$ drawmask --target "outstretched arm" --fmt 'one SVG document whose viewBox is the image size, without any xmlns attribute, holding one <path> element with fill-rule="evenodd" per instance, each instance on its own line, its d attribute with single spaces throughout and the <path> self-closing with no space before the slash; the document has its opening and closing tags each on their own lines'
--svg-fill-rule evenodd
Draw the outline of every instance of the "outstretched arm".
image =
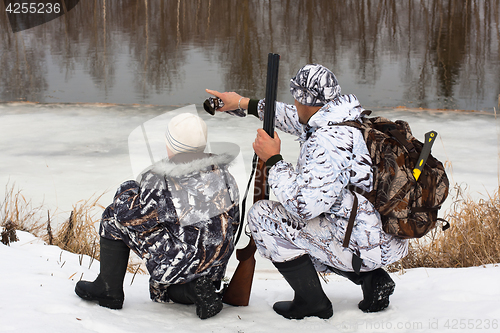
<svg viewBox="0 0 500 333">
<path fill-rule="evenodd" d="M 224 103 L 224 107 L 217 110 L 223 112 L 225 111 L 234 110 L 239 108 L 244 109 L 248 109 L 248 105 L 251 98 L 244 97 L 240 95 L 235 92 L 220 92 L 213 90 L 206 89 L 207 93 L 215 96 L 221 99 Z"/>
<path fill-rule="evenodd" d="M 213 90 L 205 89 L 208 93 L 219 98 L 224 102 L 224 107 L 217 110 L 223 112 L 225 111 L 234 110 L 239 108 L 248 110 L 248 114 L 252 114 L 263 121 L 264 111 L 265 100 L 251 99 L 240 95 L 235 92 L 220 92 Z M 276 102 L 276 121 L 275 126 L 280 130 L 295 136 L 300 136 L 303 132 L 303 126 L 300 124 L 295 106 L 280 102 Z"/>
</svg>

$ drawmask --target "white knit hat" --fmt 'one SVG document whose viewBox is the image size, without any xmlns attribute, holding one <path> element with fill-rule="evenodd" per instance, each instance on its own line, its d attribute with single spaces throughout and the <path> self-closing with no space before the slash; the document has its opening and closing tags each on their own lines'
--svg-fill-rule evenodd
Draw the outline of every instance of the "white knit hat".
<svg viewBox="0 0 500 333">
<path fill-rule="evenodd" d="M 172 118 L 169 123 L 165 134 L 166 140 L 166 144 L 173 154 L 188 152 L 201 152 L 205 149 L 207 141 L 207 127 L 205 122 L 198 116 L 191 113 L 183 113 Z"/>
</svg>

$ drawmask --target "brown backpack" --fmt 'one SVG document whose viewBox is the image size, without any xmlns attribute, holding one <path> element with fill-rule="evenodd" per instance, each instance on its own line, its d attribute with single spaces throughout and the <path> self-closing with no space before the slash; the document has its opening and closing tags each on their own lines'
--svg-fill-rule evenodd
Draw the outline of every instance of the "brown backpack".
<svg viewBox="0 0 500 333">
<path fill-rule="evenodd" d="M 352 121 L 336 124 L 355 127 L 361 130 L 371 157 L 374 182 L 373 190 L 368 193 L 352 186 L 353 190 L 363 195 L 371 202 L 381 215 L 383 229 L 386 233 L 403 238 L 418 238 L 423 236 L 435 227 L 438 220 L 437 214 L 448 195 L 449 187 L 449 181 L 442 163 L 429 154 L 426 162 L 417 181 L 412 173 L 415 168 L 424 144 L 418 140 L 412 135 L 409 125 L 406 121 L 398 120 L 394 122 L 382 117 L 362 117 L 362 122 Z M 357 209 L 357 199 L 354 205 L 347 230 L 345 243 L 347 245 Z M 445 220 L 443 230 L 448 229 L 449 225 Z M 363 115 L 369 115 L 372 111 L 365 111 Z"/>
</svg>

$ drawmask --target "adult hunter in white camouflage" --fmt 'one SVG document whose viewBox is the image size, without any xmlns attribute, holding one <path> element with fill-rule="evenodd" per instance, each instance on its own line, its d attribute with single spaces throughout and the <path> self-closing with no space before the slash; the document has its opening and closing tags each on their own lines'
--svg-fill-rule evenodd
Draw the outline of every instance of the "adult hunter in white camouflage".
<svg viewBox="0 0 500 333">
<path fill-rule="evenodd" d="M 340 87 L 334 74 L 323 66 L 314 64 L 304 66 L 291 81 L 290 87 L 296 106 L 276 103 L 275 126 L 280 130 L 298 137 L 300 152 L 296 167 L 282 159 L 280 152 L 280 141 L 277 135 L 273 139 L 260 129 L 254 144 L 255 153 L 269 166 L 268 182 L 278 201 L 260 200 L 252 206 L 248 214 L 249 227 L 261 255 L 271 260 L 295 291 L 294 301 L 277 302 L 273 310 L 287 318 L 301 319 L 306 316 L 330 317 L 333 313 L 332 305 L 321 288 L 317 272 L 334 272 L 346 277 L 362 287 L 364 299 L 357 306 L 366 313 L 384 310 L 389 305 L 389 297 L 393 292 L 395 284 L 382 267 L 403 258 L 407 253 L 408 241 L 387 234 L 383 231 L 380 216 L 371 203 L 361 195 L 348 190 L 348 185 L 354 185 L 368 192 L 372 189 L 373 178 L 370 157 L 363 137 L 359 129 L 347 126 L 336 126 L 337 123 L 359 120 L 363 109 L 355 95 L 341 95 Z M 265 100 L 251 100 L 234 93 L 223 93 L 208 91 L 223 100 L 228 109 L 237 102 L 248 109 L 248 113 L 263 118 Z M 342 246 L 355 195 L 358 201 L 358 207 L 354 225 L 348 246 Z M 361 258 L 359 271 L 355 272 L 353 258 Z"/>
</svg>

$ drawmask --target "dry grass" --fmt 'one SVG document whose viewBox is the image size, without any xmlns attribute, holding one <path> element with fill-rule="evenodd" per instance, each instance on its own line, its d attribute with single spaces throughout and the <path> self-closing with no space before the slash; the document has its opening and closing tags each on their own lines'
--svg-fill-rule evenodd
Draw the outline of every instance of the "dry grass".
<svg viewBox="0 0 500 333">
<path fill-rule="evenodd" d="M 42 207 L 33 208 L 31 202 L 27 201 L 20 191 L 16 191 L 13 185 L 9 190 L 7 188 L 4 200 L 0 206 L 1 212 L 0 227 L 3 227 L 2 238 L 2 242 L 7 245 L 11 242 L 16 241 L 15 230 L 26 231 L 40 238 L 50 245 L 54 245 L 59 247 L 64 250 L 80 255 L 80 265 L 84 255 L 91 257 L 91 265 L 94 260 L 99 260 L 100 256 L 99 236 L 97 227 L 99 223 L 104 207 L 98 203 L 104 193 L 98 196 L 94 196 L 87 200 L 78 202 L 73 208 L 68 219 L 53 230 L 50 212 L 47 212 L 47 217 L 42 217 Z M 142 263 L 132 256 L 128 266 L 128 272 L 139 273 L 146 273 L 145 269 L 142 267 Z"/>
<path fill-rule="evenodd" d="M 62 249 L 70 252 L 89 256 L 95 259 L 99 260 L 99 235 L 95 225 L 99 222 L 99 217 L 95 218 L 97 214 L 96 210 L 105 210 L 98 202 L 102 195 L 77 203 L 73 208 L 68 219 L 53 233 L 51 232 L 50 219 L 47 223 L 47 233 L 41 238 L 51 245 L 56 245 Z"/>
<path fill-rule="evenodd" d="M 499 190 L 487 199 L 475 201 L 463 193 L 460 188 L 456 186 L 451 211 L 444 217 L 451 225 L 450 229 L 443 231 L 438 227 L 423 239 L 410 240 L 410 247 L 408 256 L 389 267 L 389 270 L 394 271 L 419 267 L 432 267 L 451 268 L 477 266 L 500 263 L 500 201 Z"/>
<path fill-rule="evenodd" d="M 10 230 L 17 230 L 30 232 L 38 235 L 43 228 L 44 223 L 42 220 L 41 215 L 42 207 L 33 207 L 31 201 L 27 200 L 21 192 L 20 190 L 15 191 L 15 184 L 9 187 L 7 184 L 4 199 L 0 205 L 0 225 Z"/>
<path fill-rule="evenodd" d="M 444 218 L 451 223 L 451 228 L 445 231 L 437 228 L 423 238 L 411 240 L 409 254 L 403 259 L 389 266 L 387 270 L 396 271 L 419 267 L 436 267 L 447 268 L 468 267 L 500 263 L 500 189 L 486 200 L 475 201 L 463 193 L 457 186 L 454 190 L 453 204 L 450 211 Z M 12 186 L 6 193 L 4 201 L 0 204 L 0 227 L 3 227 L 2 238 L 6 243 L 16 240 L 12 230 L 20 230 L 29 232 L 42 239 L 49 244 L 59 246 L 61 249 L 82 255 L 87 255 L 94 259 L 99 260 L 99 236 L 96 227 L 100 220 L 100 216 L 104 208 L 98 202 L 102 195 L 78 203 L 74 206 L 69 218 L 53 232 L 51 224 L 51 215 L 42 218 L 42 207 L 33 208 L 30 202 L 18 191 Z M 131 260 L 128 268 L 129 272 L 140 273 L 146 273 L 140 261 Z"/>
</svg>

